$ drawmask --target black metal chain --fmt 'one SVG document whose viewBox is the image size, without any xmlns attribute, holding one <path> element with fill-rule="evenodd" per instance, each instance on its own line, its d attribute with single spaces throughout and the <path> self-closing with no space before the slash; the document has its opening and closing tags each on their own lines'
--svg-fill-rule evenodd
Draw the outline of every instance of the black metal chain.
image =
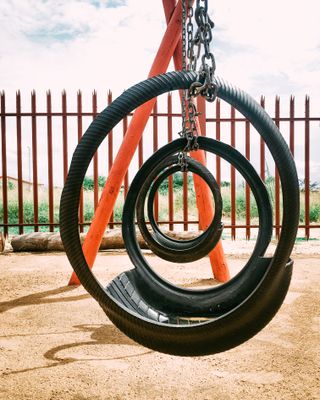
<svg viewBox="0 0 320 400">
<path fill-rule="evenodd" d="M 215 100 L 217 93 L 216 85 L 213 83 L 213 79 L 216 67 L 215 58 L 213 54 L 210 50 L 210 45 L 213 37 L 212 32 L 214 25 L 208 14 L 208 0 L 197 0 L 194 15 L 195 21 L 197 25 L 197 29 L 189 47 L 192 49 L 188 55 L 190 70 L 197 72 L 204 77 L 204 84 L 202 85 L 194 84 L 191 90 L 193 96 L 201 95 L 205 97 L 207 101 L 212 102 Z M 199 59 L 202 47 L 204 52 L 201 58 L 201 66 L 198 72 L 196 69 L 197 67 L 197 61 Z"/>
<path fill-rule="evenodd" d="M 187 144 L 184 150 L 178 154 L 179 163 L 182 171 L 187 171 L 188 167 L 187 162 L 187 152 L 198 148 L 197 142 L 198 132 L 195 118 L 198 114 L 190 92 L 190 90 L 182 90 L 182 131 L 178 134 L 187 139 Z M 193 13 L 193 9 L 190 0 L 182 0 L 182 69 L 186 71 L 188 68 L 190 71 L 190 61 L 187 66 L 187 59 L 190 60 L 190 56 L 192 53 L 193 25 L 192 21 Z M 188 23 L 186 22 L 188 17 Z M 188 43 L 188 49 L 186 48 Z"/>
<path fill-rule="evenodd" d="M 182 167 L 185 167 L 186 151 L 195 150 L 198 148 L 197 142 L 198 134 L 196 119 L 198 113 L 194 102 L 194 98 L 199 95 L 205 97 L 207 101 L 211 102 L 215 100 L 217 93 L 217 89 L 213 81 L 214 74 L 216 67 L 214 55 L 210 50 L 210 44 L 212 40 L 212 31 L 214 24 L 208 14 L 208 0 L 196 0 L 195 13 L 192 6 L 192 1 L 188 0 L 182 0 L 182 66 L 183 70 L 188 70 L 197 72 L 202 78 L 203 83 L 196 82 L 186 91 L 182 91 L 182 130 L 179 135 L 189 140 L 185 150 L 179 157 Z M 204 53 L 201 58 L 201 65 L 199 71 L 197 71 L 197 63 L 201 53 L 202 47 Z M 193 17 L 197 25 L 197 29 L 194 35 Z"/>
</svg>

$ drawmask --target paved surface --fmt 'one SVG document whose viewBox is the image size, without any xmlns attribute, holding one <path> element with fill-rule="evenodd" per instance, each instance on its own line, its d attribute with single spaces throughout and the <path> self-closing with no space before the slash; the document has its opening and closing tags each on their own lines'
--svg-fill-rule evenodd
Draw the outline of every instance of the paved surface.
<svg viewBox="0 0 320 400">
<path fill-rule="evenodd" d="M 113 326 L 95 301 L 81 288 L 72 288 L 65 286 L 71 272 L 66 256 L 62 253 L 46 254 L 9 254 L 0 255 L 0 399 L 38 399 L 98 400 L 111 399 L 214 399 L 224 400 L 281 399 L 320 399 L 320 350 L 319 346 L 320 308 L 320 265 L 317 257 L 296 256 L 294 274 L 290 291 L 279 313 L 265 329 L 248 342 L 227 352 L 212 356 L 188 358 L 170 356 L 151 351 L 134 343 Z M 207 259 L 188 265 L 172 267 L 154 257 L 148 256 L 150 263 L 168 279 L 174 279 L 177 283 L 193 287 L 213 284 Z M 130 266 L 127 256 L 121 252 L 117 254 L 100 253 L 94 271 L 107 281 Z M 231 270 L 237 271 L 246 260 L 242 257 L 230 259 Z"/>
</svg>

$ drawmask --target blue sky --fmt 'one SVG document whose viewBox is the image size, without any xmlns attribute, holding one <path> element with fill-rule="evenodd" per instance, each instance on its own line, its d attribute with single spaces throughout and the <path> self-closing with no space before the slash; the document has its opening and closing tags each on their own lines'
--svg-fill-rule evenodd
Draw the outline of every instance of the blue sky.
<svg viewBox="0 0 320 400">
<path fill-rule="evenodd" d="M 6 90 L 9 107 L 13 101 L 16 89 L 21 89 L 24 101 L 29 101 L 30 92 L 33 88 L 43 97 L 46 90 L 51 89 L 54 97 L 60 95 L 62 89 L 75 94 L 80 87 L 86 95 L 95 89 L 104 95 L 111 88 L 116 96 L 126 88 L 146 77 L 165 28 L 165 23 L 161 0 L 8 0 L 0 2 L 0 90 Z M 239 86 L 257 98 L 261 93 L 272 99 L 279 94 L 285 103 L 291 93 L 302 103 L 305 94 L 310 94 L 312 109 L 320 111 L 320 4 L 318 0 L 293 1 L 281 0 L 258 1 L 254 0 L 233 0 L 209 1 L 209 11 L 216 25 L 213 41 L 217 65 L 217 74 Z M 319 133 L 319 126 L 314 126 L 315 135 Z M 315 171 L 319 170 L 320 166 L 315 166 Z"/>
</svg>

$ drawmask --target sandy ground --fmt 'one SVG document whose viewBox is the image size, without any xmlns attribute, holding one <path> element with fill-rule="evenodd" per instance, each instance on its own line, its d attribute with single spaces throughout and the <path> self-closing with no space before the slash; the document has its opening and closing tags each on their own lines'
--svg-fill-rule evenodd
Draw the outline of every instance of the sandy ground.
<svg viewBox="0 0 320 400">
<path fill-rule="evenodd" d="M 95 301 L 81 288 L 66 287 L 71 270 L 66 257 L 63 253 L 45 254 L 7 253 L 0 256 L 0 399 L 38 399 L 98 400 L 107 399 L 207 399 L 229 400 L 266 399 L 320 399 L 320 350 L 319 346 L 320 308 L 320 269 L 317 254 L 308 257 L 299 253 L 299 246 L 296 250 L 294 274 L 290 291 L 279 313 L 265 329 L 248 342 L 227 352 L 211 356 L 188 358 L 170 356 L 151 351 L 134 343 L 113 326 Z M 169 268 L 154 257 L 149 256 L 150 263 L 169 279 L 175 278 L 177 283 L 193 287 L 212 283 L 210 268 L 207 259 L 188 265 Z M 131 266 L 127 256 L 120 252 L 115 254 L 100 253 L 95 266 L 96 273 L 108 279 Z M 245 255 L 229 259 L 232 271 L 236 271 L 245 260 Z"/>
</svg>

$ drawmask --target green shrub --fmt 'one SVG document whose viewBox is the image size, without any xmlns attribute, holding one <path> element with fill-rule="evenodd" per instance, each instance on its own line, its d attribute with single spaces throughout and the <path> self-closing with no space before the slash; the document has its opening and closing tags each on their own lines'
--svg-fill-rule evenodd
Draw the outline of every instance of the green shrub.
<svg viewBox="0 0 320 400">
<path fill-rule="evenodd" d="M 305 212 L 304 208 L 300 208 L 299 218 L 299 222 L 302 223 L 305 221 Z"/>
<path fill-rule="evenodd" d="M 49 207 L 48 203 L 45 203 L 43 202 L 39 204 L 38 211 L 38 217 L 39 223 L 49 223 Z"/>
<path fill-rule="evenodd" d="M 94 189 L 94 179 L 93 177 L 85 176 L 84 180 L 83 181 L 83 187 L 85 191 L 93 191 Z M 102 176 L 98 176 L 98 186 L 99 188 L 103 188 L 105 185 L 106 181 L 106 177 Z"/>
<path fill-rule="evenodd" d="M 230 196 L 224 195 L 222 195 L 223 209 L 223 216 L 226 217 L 230 217 L 231 213 L 231 203 Z"/>
<path fill-rule="evenodd" d="M 92 191 L 94 188 L 94 181 L 92 177 L 85 176 L 84 180 L 83 181 L 83 189 L 86 191 Z"/>
<path fill-rule="evenodd" d="M 183 174 L 180 172 L 178 172 L 173 175 L 173 188 L 174 192 L 180 191 L 181 190 L 182 192 L 183 182 Z M 162 195 L 166 195 L 168 192 L 168 188 L 169 180 L 165 179 L 161 184 L 158 191 Z M 188 189 L 193 188 L 193 179 L 191 174 L 188 174 Z"/>
<path fill-rule="evenodd" d="M 318 222 L 320 218 L 320 204 L 315 204 L 317 205 L 311 205 L 310 210 L 310 222 Z"/>
<path fill-rule="evenodd" d="M 27 201 L 26 200 L 23 204 L 23 208 L 24 220 L 25 223 L 32 223 L 34 219 L 34 211 L 33 202 Z"/>
<path fill-rule="evenodd" d="M 116 204 L 114 208 L 114 221 L 117 222 L 121 222 L 122 220 L 122 215 L 123 207 L 122 205 Z"/>
<path fill-rule="evenodd" d="M 12 201 L 8 203 L 8 217 L 9 223 L 15 224 L 19 223 L 19 205 L 17 201 Z M 34 221 L 34 207 L 33 202 L 29 201 L 24 201 L 23 206 L 23 219 L 24 223 L 28 223 L 32 224 Z M 49 223 L 49 206 L 47 202 L 40 202 L 38 208 L 38 217 L 39 223 Z M 54 222 L 57 223 L 59 222 L 59 206 L 55 204 L 54 211 Z M 0 204 L 0 220 L 3 220 L 3 204 Z"/>
<path fill-rule="evenodd" d="M 84 222 L 90 222 L 92 219 L 94 215 L 94 209 L 93 205 L 89 203 L 85 203 L 84 206 Z"/>
<path fill-rule="evenodd" d="M 8 189 L 10 190 L 14 190 L 16 186 L 15 185 L 13 182 L 9 181 L 8 182 Z"/>
<path fill-rule="evenodd" d="M 106 177 L 102 176 L 99 176 L 98 179 L 98 184 L 99 188 L 103 188 L 105 185 L 106 181 Z"/>
<path fill-rule="evenodd" d="M 93 218 L 94 214 L 94 207 L 92 203 L 85 203 L 84 206 L 84 222 L 91 222 Z M 116 204 L 115 208 L 114 209 L 114 221 L 117 222 L 121 222 L 122 220 L 122 205 Z"/>
<path fill-rule="evenodd" d="M 318 222 L 320 219 L 320 204 L 313 204 L 310 206 L 310 210 L 309 214 L 310 222 Z M 300 208 L 299 221 L 300 223 L 304 223 L 305 221 L 305 208 Z"/>
<path fill-rule="evenodd" d="M 239 218 L 245 218 L 246 214 L 246 201 L 244 193 L 240 193 L 236 198 L 236 216 Z"/>
</svg>

